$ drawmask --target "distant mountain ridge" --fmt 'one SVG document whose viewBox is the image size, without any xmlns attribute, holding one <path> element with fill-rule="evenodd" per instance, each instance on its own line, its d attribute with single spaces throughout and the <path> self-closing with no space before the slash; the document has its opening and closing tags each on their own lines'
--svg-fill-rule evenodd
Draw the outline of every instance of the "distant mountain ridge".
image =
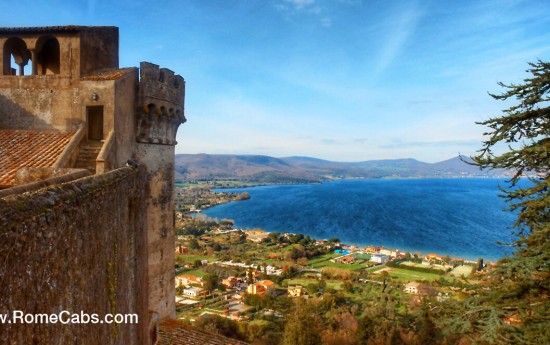
<svg viewBox="0 0 550 345">
<path fill-rule="evenodd" d="M 295 156 L 279 158 L 261 155 L 230 155 L 208 154 L 177 154 L 175 161 L 175 179 L 182 182 L 188 181 L 234 180 L 238 181 L 269 184 L 274 183 L 280 184 L 287 183 L 311 183 L 337 179 L 407 178 L 478 177 L 510 177 L 510 172 L 499 170 L 486 171 L 465 163 L 470 158 L 458 156 L 444 161 L 433 163 L 428 163 L 409 158 L 403 159 L 374 160 L 359 162 L 336 162 L 316 158 Z"/>
</svg>

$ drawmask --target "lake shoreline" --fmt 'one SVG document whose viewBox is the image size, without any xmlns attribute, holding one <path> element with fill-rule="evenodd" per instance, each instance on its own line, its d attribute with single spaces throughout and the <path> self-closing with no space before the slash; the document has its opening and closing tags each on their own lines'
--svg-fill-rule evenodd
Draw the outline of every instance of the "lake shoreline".
<svg viewBox="0 0 550 345">
<path fill-rule="evenodd" d="M 297 205 L 292 217 L 307 217 L 311 214 L 312 221 L 306 221 L 307 225 L 301 226 L 281 218 L 279 213 L 289 212 L 287 208 L 280 212 L 273 211 L 284 209 L 280 206 L 286 202 L 280 200 L 279 205 L 272 205 L 274 210 L 263 216 L 252 217 L 249 215 L 255 212 L 257 205 L 252 209 L 248 209 L 250 204 L 255 202 L 255 194 L 259 191 L 264 194 L 279 190 L 286 191 L 276 193 L 291 193 L 298 192 L 303 193 L 304 189 L 317 188 L 327 188 L 331 185 L 337 189 L 358 183 L 368 184 L 369 188 L 397 183 L 404 187 L 414 186 L 419 183 L 430 190 L 435 185 L 443 184 L 461 185 L 464 193 L 477 189 L 477 187 L 467 187 L 473 184 L 492 185 L 497 186 L 498 182 L 505 183 L 505 179 L 487 178 L 480 178 L 476 179 L 468 178 L 460 179 L 456 178 L 404 179 L 394 179 L 348 180 L 336 180 L 329 184 L 325 183 L 314 185 L 309 184 L 289 185 L 276 185 L 252 187 L 248 187 L 252 198 L 238 208 L 242 214 L 246 214 L 247 219 L 237 218 L 223 209 L 233 209 L 232 203 L 220 205 L 204 210 L 206 215 L 212 218 L 224 218 L 236 220 L 235 226 L 245 229 L 259 228 L 269 232 L 301 233 L 317 239 L 336 237 L 347 243 L 363 246 L 370 246 L 375 244 L 389 248 L 398 248 L 404 251 L 424 253 L 440 253 L 454 257 L 460 257 L 470 260 L 476 260 L 481 257 L 487 260 L 494 261 L 511 254 L 506 251 L 506 247 L 496 247 L 496 241 L 511 242 L 515 239 L 506 236 L 505 232 L 512 232 L 504 226 L 501 231 L 493 232 L 496 236 L 492 242 L 488 235 L 480 231 L 485 238 L 484 242 L 492 248 L 484 248 L 475 241 L 473 246 L 463 239 L 453 237 L 449 230 L 433 231 L 422 239 L 411 241 L 399 240 L 402 236 L 409 237 L 408 233 L 414 233 L 419 226 L 426 228 L 441 228 L 450 224 L 430 225 L 432 221 L 437 223 L 438 219 L 455 218 L 448 221 L 451 225 L 471 222 L 468 218 L 468 211 L 462 218 L 447 210 L 441 210 L 442 214 L 432 216 L 428 215 L 429 221 L 424 221 L 423 225 L 419 225 L 412 223 L 402 225 L 398 224 L 392 227 L 385 224 L 392 222 L 392 218 L 400 218 L 407 215 L 412 218 L 421 220 L 423 212 L 431 212 L 432 207 L 437 209 L 437 205 L 443 202 L 435 202 L 433 206 L 428 203 L 428 210 L 407 211 L 402 214 L 393 215 L 382 217 L 388 221 L 382 221 L 370 226 L 364 226 L 361 230 L 366 237 L 356 235 L 357 230 L 349 227 L 334 225 L 330 222 L 325 221 L 324 225 L 314 225 L 317 211 L 306 205 Z M 473 206 L 468 206 L 478 213 L 476 221 L 485 220 L 486 224 L 488 216 L 496 215 L 492 218 L 497 222 L 501 216 L 511 217 L 496 206 L 489 213 L 480 212 Z M 379 233 L 386 230 L 378 230 L 384 227 L 394 232 L 391 242 L 387 239 L 380 241 L 374 240 L 368 236 L 370 232 Z M 462 200 L 459 207 L 463 208 L 469 204 L 474 203 L 481 208 L 486 207 L 483 203 L 479 204 L 478 198 L 470 198 L 474 201 Z M 277 221 L 269 222 L 271 226 L 266 226 L 266 219 L 277 218 L 283 222 L 277 225 Z M 440 246 L 441 242 L 457 242 L 457 245 Z M 496 197 L 489 202 L 485 204 L 498 203 L 504 203 Z M 488 190 L 493 194 L 498 194 L 498 188 L 494 187 Z M 478 236 L 477 231 L 470 231 L 467 237 Z M 408 204 L 416 204 L 421 202 L 417 200 L 408 200 Z M 450 197 L 443 203 L 454 203 L 453 197 Z M 435 241 L 439 245 L 433 246 L 429 244 Z M 348 210 L 341 210 L 341 213 L 352 212 Z M 460 231 L 451 230 L 453 233 L 460 234 Z M 259 221 L 252 221 L 247 218 L 253 218 Z M 459 199 L 468 198 L 459 195 Z M 439 238 L 440 234 L 444 234 L 443 238 Z M 331 211 L 324 207 L 325 212 Z M 476 227 L 475 221 L 471 226 Z M 303 218 L 297 222 L 304 222 Z M 384 204 L 384 199 L 379 204 Z M 398 208 L 403 207 L 398 203 Z M 228 190 L 220 190 L 221 193 Z M 452 204 L 447 207 L 453 208 Z M 298 214 L 307 213 L 303 216 Z M 380 235 L 375 233 L 375 237 Z M 460 190 L 452 193 L 461 192 Z M 293 199 L 288 201 L 292 203 Z M 375 204 L 372 208 L 378 206 Z M 314 231 L 306 231 L 312 229 Z"/>
</svg>

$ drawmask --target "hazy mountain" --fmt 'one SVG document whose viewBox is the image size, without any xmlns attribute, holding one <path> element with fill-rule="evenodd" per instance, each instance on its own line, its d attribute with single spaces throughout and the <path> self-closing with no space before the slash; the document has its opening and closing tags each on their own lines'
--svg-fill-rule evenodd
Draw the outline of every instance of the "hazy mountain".
<svg viewBox="0 0 550 345">
<path fill-rule="evenodd" d="M 317 182 L 321 181 L 320 176 L 307 170 L 297 166 L 293 166 L 282 159 L 267 156 L 257 155 L 220 155 L 198 154 L 177 154 L 175 162 L 176 179 L 184 181 L 197 180 L 212 180 L 217 179 L 236 180 L 266 183 L 300 183 Z"/>
<path fill-rule="evenodd" d="M 399 178 L 424 177 L 428 178 L 447 177 L 484 177 L 509 176 L 503 171 L 482 171 L 477 167 L 467 164 L 459 156 L 438 163 L 427 163 L 412 159 L 376 160 L 357 162 L 336 162 L 308 157 L 291 157 L 277 158 L 259 155 L 221 155 L 199 154 L 177 154 L 175 164 L 176 180 L 182 181 L 203 180 L 235 180 L 262 183 L 298 183 L 319 182 L 325 180 L 343 178 Z"/>
</svg>

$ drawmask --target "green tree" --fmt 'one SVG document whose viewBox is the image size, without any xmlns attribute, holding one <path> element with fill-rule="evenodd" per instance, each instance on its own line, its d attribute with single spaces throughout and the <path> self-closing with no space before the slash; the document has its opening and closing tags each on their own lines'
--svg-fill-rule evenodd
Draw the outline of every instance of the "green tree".
<svg viewBox="0 0 550 345">
<path fill-rule="evenodd" d="M 319 327 L 321 322 L 314 308 L 306 303 L 301 299 L 294 299 L 294 307 L 288 316 L 288 320 L 285 326 L 283 337 L 282 345 L 316 345 L 321 343 L 321 333 Z"/>
<path fill-rule="evenodd" d="M 203 277 L 204 283 L 204 289 L 210 292 L 217 288 L 218 284 L 218 276 L 214 274 L 208 274 Z"/>
<path fill-rule="evenodd" d="M 510 277 L 529 285 L 526 290 L 536 294 L 550 292 L 550 120 L 550 63 L 539 61 L 535 63 L 529 63 L 530 68 L 526 71 L 532 75 L 519 85 L 499 83 L 507 91 L 500 95 L 491 95 L 494 99 L 501 100 L 515 99 L 518 103 L 503 111 L 504 115 L 480 123 L 492 129 L 488 134 L 489 138 L 484 144 L 479 154 L 473 158 L 476 164 L 483 168 L 498 168 L 511 169 L 516 172 L 510 181 L 510 188 L 502 189 L 512 211 L 518 211 L 518 217 L 515 224 L 518 240 L 513 244 L 516 249 L 512 258 L 501 262 L 501 273 L 515 271 Z M 528 186 L 518 185 L 519 180 L 525 173 L 530 175 Z M 498 154 L 495 147 L 504 144 L 509 150 Z"/>
<path fill-rule="evenodd" d="M 200 246 L 198 242 L 195 238 L 194 238 L 189 241 L 189 248 L 192 249 L 196 249 L 200 248 Z"/>
<path fill-rule="evenodd" d="M 367 315 L 363 315 L 358 321 L 357 339 L 359 344 L 368 344 L 369 339 L 373 337 L 375 330 L 375 320 Z"/>
<path fill-rule="evenodd" d="M 385 270 L 381 272 L 381 276 L 383 277 L 383 288 L 382 293 L 384 293 L 387 287 L 387 282 L 386 282 L 388 278 L 389 274 L 387 270 Z"/>
<path fill-rule="evenodd" d="M 484 265 L 483 258 L 479 258 L 476 264 L 476 267 L 477 271 L 482 271 L 484 267 Z"/>
<path fill-rule="evenodd" d="M 424 304 L 422 310 L 422 314 L 419 320 L 418 329 L 419 327 L 418 334 L 418 344 L 434 344 L 438 343 L 437 338 L 437 332 L 436 327 L 433 321 L 429 312 L 429 305 Z"/>
<path fill-rule="evenodd" d="M 502 187 L 503 196 L 518 216 L 514 226 L 517 239 L 511 246 L 516 250 L 510 257 L 499 260 L 497 267 L 489 278 L 491 288 L 478 296 L 465 300 L 460 306 L 450 305 L 444 309 L 447 313 L 455 307 L 454 317 L 440 318 L 447 328 L 485 342 L 535 344 L 550 343 L 550 305 L 549 301 L 550 287 L 550 153 L 550 63 L 539 61 L 529 64 L 528 77 L 519 85 L 499 83 L 506 91 L 499 95 L 490 94 L 496 100 L 508 101 L 513 100 L 515 104 L 504 110 L 502 115 L 479 123 L 490 128 L 479 154 L 473 157 L 473 163 L 481 168 L 513 170 L 514 174 L 507 187 Z M 528 173 L 529 181 L 520 183 L 520 179 Z"/>
<path fill-rule="evenodd" d="M 501 100 L 516 99 L 518 103 L 503 111 L 504 115 L 478 123 L 490 127 L 491 131 L 485 133 L 488 137 L 478 155 L 473 158 L 475 164 L 482 168 L 496 169 L 501 168 L 515 171 L 508 189 L 503 189 L 504 196 L 510 204 L 511 210 L 519 210 L 519 215 L 515 225 L 518 230 L 519 240 L 515 245 L 520 249 L 534 248 L 538 253 L 546 241 L 540 241 L 549 237 L 539 236 L 548 226 L 550 218 L 549 206 L 550 200 L 550 177 L 549 173 L 550 163 L 550 102 L 550 63 L 539 61 L 535 63 L 529 63 L 531 68 L 526 72 L 532 73 L 532 77 L 525 79 L 523 84 L 517 85 L 498 84 L 508 90 L 500 95 L 491 95 L 494 99 Z M 530 178 L 531 184 L 527 187 L 519 187 L 518 183 L 523 174 L 530 174 L 535 177 Z M 498 147 L 505 145 L 509 149 L 502 153 L 497 153 Z M 528 251 L 520 251 L 519 255 L 530 256 L 535 253 Z M 530 239 L 536 240 L 535 244 Z"/>
</svg>

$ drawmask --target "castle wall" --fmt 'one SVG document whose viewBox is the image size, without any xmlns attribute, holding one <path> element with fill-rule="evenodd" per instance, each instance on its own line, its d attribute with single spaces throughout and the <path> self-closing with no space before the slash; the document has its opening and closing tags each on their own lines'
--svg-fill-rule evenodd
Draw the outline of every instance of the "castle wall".
<svg viewBox="0 0 550 345">
<path fill-rule="evenodd" d="M 7 129 L 27 129 L 40 130 L 45 129 L 76 130 L 78 123 L 74 118 L 76 114 L 80 114 L 81 110 L 78 100 L 79 96 L 78 89 L 70 84 L 67 79 L 45 76 L 44 78 L 32 77 L 0 77 L 0 128 Z"/>
<path fill-rule="evenodd" d="M 80 31 L 81 42 L 80 51 L 80 75 L 85 75 L 100 69 L 119 68 L 119 36 L 117 27 L 88 27 Z"/>
<path fill-rule="evenodd" d="M 147 208 L 148 219 L 147 242 L 149 259 L 148 263 L 149 309 L 158 313 L 160 319 L 175 318 L 175 290 L 174 285 L 175 277 L 174 264 L 175 260 L 174 255 L 175 232 L 174 227 L 174 197 L 173 193 L 174 183 L 174 146 L 165 145 L 137 144 L 134 155 L 135 159 L 147 166 L 148 174 L 147 189 L 148 193 Z"/>
<path fill-rule="evenodd" d="M 0 242 L 3 248 L 0 254 L 0 313 L 11 315 L 15 310 L 35 314 L 57 314 L 61 312 L 97 314 L 101 317 L 109 313 L 136 313 L 139 318 L 139 324 L 1 324 L 0 335 L 3 344 L 147 344 L 148 332 L 147 288 L 146 284 L 147 254 L 146 237 L 147 215 L 144 201 L 146 194 L 144 187 L 146 175 L 143 167 L 132 168 L 126 167 L 106 173 L 43 189 L 36 192 L 10 196 L 0 199 Z"/>
<path fill-rule="evenodd" d="M 114 86 L 116 80 L 88 81 L 86 80 L 81 82 L 81 87 L 79 91 L 79 100 L 80 108 L 78 109 L 77 118 L 83 122 L 87 122 L 87 114 L 86 107 L 95 106 L 103 106 L 103 139 L 105 139 L 109 133 L 114 127 L 115 117 L 115 100 L 116 94 Z M 92 100 L 92 94 L 96 94 L 98 98 L 97 100 Z M 125 158 L 128 159 L 129 155 Z"/>
<path fill-rule="evenodd" d="M 139 78 L 137 68 L 135 71 L 126 75 L 122 78 L 116 79 L 115 92 L 115 120 L 114 127 L 116 135 L 116 166 L 120 166 L 130 157 L 132 157 L 132 150 L 136 140 L 135 134 L 136 114 L 136 107 L 137 91 L 136 87 Z"/>
</svg>

